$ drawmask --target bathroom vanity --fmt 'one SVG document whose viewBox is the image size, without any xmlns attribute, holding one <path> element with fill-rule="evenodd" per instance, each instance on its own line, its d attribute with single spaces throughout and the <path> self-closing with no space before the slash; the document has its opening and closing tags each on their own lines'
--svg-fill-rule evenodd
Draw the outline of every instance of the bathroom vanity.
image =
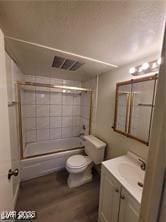
<svg viewBox="0 0 166 222">
<path fill-rule="evenodd" d="M 99 216 L 98 222 L 138 222 L 139 218 L 140 208 L 143 188 L 142 187 L 144 179 L 144 171 L 140 167 L 140 161 L 138 157 L 130 152 L 128 154 L 117 158 L 102 162 L 101 184 L 100 191 Z"/>
</svg>

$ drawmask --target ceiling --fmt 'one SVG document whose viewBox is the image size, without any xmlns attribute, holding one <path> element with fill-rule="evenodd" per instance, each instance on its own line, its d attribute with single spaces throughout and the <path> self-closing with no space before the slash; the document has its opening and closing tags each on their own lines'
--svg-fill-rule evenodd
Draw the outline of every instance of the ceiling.
<svg viewBox="0 0 166 222">
<path fill-rule="evenodd" d="M 15 60 L 25 74 L 30 74 L 45 75 L 53 77 L 80 80 L 85 80 L 93 76 L 107 71 L 114 68 L 111 64 L 121 66 L 132 62 L 155 53 L 159 53 L 161 49 L 164 20 L 166 12 L 166 1 L 0 1 L 0 24 L 2 29 L 6 36 L 23 40 L 22 41 L 6 38 L 6 48 L 8 52 Z M 76 59 L 85 64 L 79 70 L 74 72 L 53 68 L 51 66 L 55 55 L 62 56 L 71 59 Z M 100 61 L 92 61 L 84 57 L 95 59 Z M 72 54 L 77 54 L 83 56 L 82 58 Z"/>
<path fill-rule="evenodd" d="M 26 44 L 22 42 L 9 39 L 6 39 L 6 49 L 16 62 L 23 71 L 25 74 L 34 75 L 54 77 L 62 79 L 67 79 L 71 80 L 84 81 L 90 78 L 91 78 L 97 74 L 108 71 L 113 68 L 113 67 L 99 63 L 90 61 L 82 58 L 78 58 L 74 56 L 63 53 L 58 52 L 58 51 L 41 47 L 38 47 L 34 45 L 30 44 Z M 52 67 L 53 60 L 55 55 L 58 56 L 73 60 L 77 59 L 76 60 L 84 64 L 84 65 L 80 67 L 77 71 L 70 71 Z"/>
</svg>

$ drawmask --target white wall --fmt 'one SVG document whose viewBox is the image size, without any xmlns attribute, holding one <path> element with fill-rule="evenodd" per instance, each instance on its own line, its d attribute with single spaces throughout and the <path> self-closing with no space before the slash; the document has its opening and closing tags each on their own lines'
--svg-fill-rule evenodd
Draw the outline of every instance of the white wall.
<svg viewBox="0 0 166 222">
<path fill-rule="evenodd" d="M 115 97 L 116 83 L 119 82 L 129 80 L 133 78 L 129 73 L 129 68 L 143 63 L 158 58 L 159 55 L 153 55 L 149 57 L 148 57 L 129 65 L 121 67 L 109 72 L 99 75 L 98 102 L 96 120 L 95 135 L 102 139 L 108 144 L 107 149 L 107 158 L 113 158 L 124 154 L 129 150 L 130 150 L 141 156 L 146 159 L 148 154 L 148 147 L 145 145 L 130 138 L 128 138 L 116 132 L 114 132 L 112 128 L 114 120 Z"/>
<path fill-rule="evenodd" d="M 20 169 L 20 152 L 19 133 L 19 127 L 17 111 L 17 104 L 8 106 L 9 118 L 10 138 L 11 150 L 12 168 L 13 170 L 17 168 Z M 16 89 L 15 85 L 16 81 L 21 80 L 23 79 L 23 75 L 22 73 L 17 66 L 10 57 L 9 57 L 6 52 L 6 65 L 7 81 L 8 99 L 8 103 L 11 104 L 14 100 L 16 103 L 17 99 L 16 94 Z M 12 177 L 13 195 L 13 199 L 15 205 L 17 197 L 19 187 L 20 179 L 20 177 L 18 176 L 16 177 Z"/>
</svg>

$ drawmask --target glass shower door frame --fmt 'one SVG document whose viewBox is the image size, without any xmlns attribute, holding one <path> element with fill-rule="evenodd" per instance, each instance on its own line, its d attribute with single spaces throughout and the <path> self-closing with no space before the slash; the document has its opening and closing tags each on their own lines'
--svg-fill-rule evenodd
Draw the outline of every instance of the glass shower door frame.
<svg viewBox="0 0 166 222">
<path fill-rule="evenodd" d="M 22 117 L 21 100 L 21 87 L 24 86 L 44 87 L 51 88 L 55 88 L 60 89 L 59 86 L 54 85 L 50 84 L 46 84 L 40 83 L 30 82 L 18 81 L 16 82 L 16 86 L 17 104 L 18 121 L 19 127 L 18 125 L 20 148 L 20 157 L 21 159 L 25 159 L 32 158 L 32 156 L 30 157 L 24 157 L 23 148 L 24 143 L 23 142 L 23 135 L 22 128 L 23 126 L 22 121 Z M 72 89 L 75 91 L 81 91 L 85 92 L 90 93 L 90 101 L 89 118 L 89 135 L 91 132 L 92 108 L 92 90 L 90 89 L 80 88 L 76 88 L 78 89 Z M 33 156 L 34 157 L 41 156 L 49 154 L 57 153 L 62 151 L 56 151 L 54 152 L 41 154 Z M 73 148 L 69 150 L 73 150 L 78 148 Z M 62 150 L 64 151 L 66 150 Z"/>
</svg>

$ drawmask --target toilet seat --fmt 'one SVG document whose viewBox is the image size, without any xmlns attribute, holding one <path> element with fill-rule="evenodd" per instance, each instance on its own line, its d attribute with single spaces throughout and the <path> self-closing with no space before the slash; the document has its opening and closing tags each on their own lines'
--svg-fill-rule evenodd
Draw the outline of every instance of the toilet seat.
<svg viewBox="0 0 166 222">
<path fill-rule="evenodd" d="M 66 163 L 66 166 L 69 168 L 74 169 L 78 169 L 83 168 L 87 166 L 92 162 L 90 158 L 88 156 L 78 155 L 72 155 L 74 156 L 69 157 Z"/>
</svg>

